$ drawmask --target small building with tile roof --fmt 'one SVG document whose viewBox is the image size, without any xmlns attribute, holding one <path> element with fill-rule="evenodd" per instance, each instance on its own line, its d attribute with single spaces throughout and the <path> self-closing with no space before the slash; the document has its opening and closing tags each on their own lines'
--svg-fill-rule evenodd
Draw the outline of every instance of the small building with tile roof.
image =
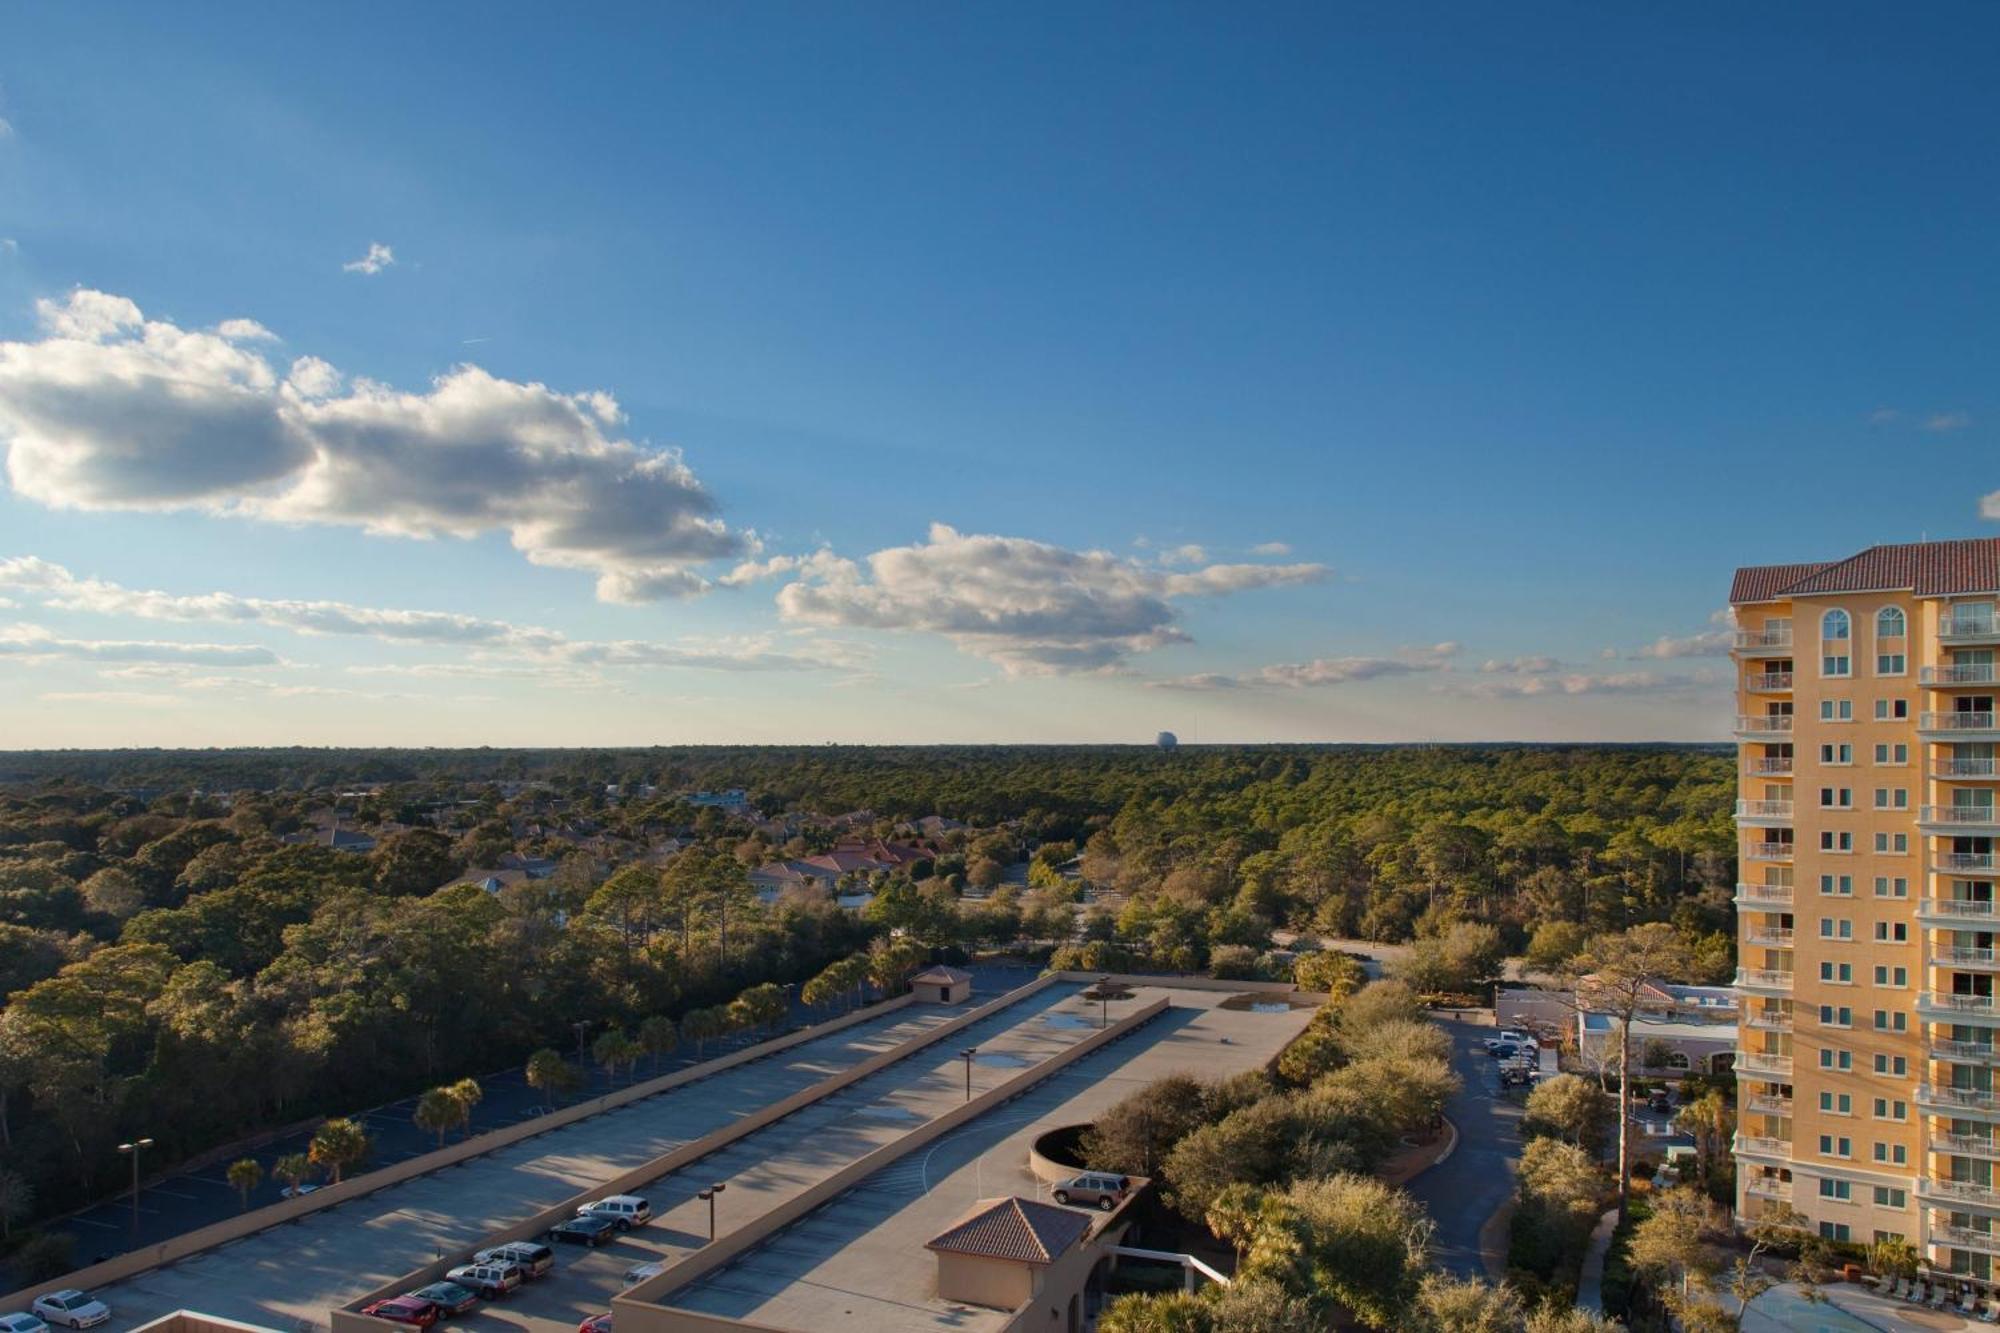
<svg viewBox="0 0 2000 1333">
<path fill-rule="evenodd" d="M 969 972 L 943 965 L 936 965 L 919 972 L 911 978 L 912 988 L 918 1002 L 945 1004 L 963 1003 L 971 998 L 973 978 Z"/>
<path fill-rule="evenodd" d="M 938 1258 L 938 1295 L 944 1299 L 1004 1310 L 1016 1310 L 1037 1298 L 1045 1271 L 1090 1236 L 1094 1220 L 1086 1214 L 1016 1196 L 983 1200 L 925 1245 Z"/>
</svg>

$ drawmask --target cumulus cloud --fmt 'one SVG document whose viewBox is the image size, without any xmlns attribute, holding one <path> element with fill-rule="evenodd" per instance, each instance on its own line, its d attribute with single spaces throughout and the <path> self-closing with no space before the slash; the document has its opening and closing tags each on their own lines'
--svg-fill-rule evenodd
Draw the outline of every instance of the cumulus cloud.
<svg viewBox="0 0 2000 1333">
<path fill-rule="evenodd" d="M 779 591 L 777 601 L 782 618 L 800 624 L 935 634 L 1017 676 L 1103 670 L 1119 666 L 1132 654 L 1188 639 L 1171 600 L 1319 580 L 1329 572 L 1320 565 L 1220 565 L 1174 574 L 1102 551 L 1079 551 L 1024 538 L 962 534 L 945 524 L 933 524 L 924 542 L 874 552 L 863 564 L 836 557 L 820 559 Z"/>
<path fill-rule="evenodd" d="M 105 663 L 175 663 L 221 667 L 278 666 L 280 658 L 268 648 L 251 645 L 120 640 L 83 640 L 59 637 L 45 627 L 27 624 L 0 627 L 0 657 L 21 660 L 72 660 Z"/>
<path fill-rule="evenodd" d="M 1158 556 L 1161 564 L 1201 564 L 1209 558 L 1206 549 L 1199 544 L 1187 543 L 1163 552 Z"/>
<path fill-rule="evenodd" d="M 1408 648 L 1396 657 L 1368 656 L 1323 657 L 1297 663 L 1271 664 L 1245 674 L 1204 673 L 1149 682 L 1151 688 L 1199 691 L 1317 688 L 1386 677 L 1403 676 L 1452 670 L 1450 660 L 1460 649 L 1457 643 L 1447 642 L 1425 647 Z"/>
<path fill-rule="evenodd" d="M 1281 541 L 1269 541 L 1251 547 L 1252 554 L 1264 557 L 1282 557 L 1291 554 L 1292 549 L 1289 544 Z"/>
<path fill-rule="evenodd" d="M 414 539 L 504 533 L 533 564 L 592 572 L 604 601 L 643 601 L 701 592 L 708 583 L 694 566 L 751 553 L 748 540 L 722 523 L 712 497 L 675 452 L 642 446 L 617 434 L 623 418 L 615 400 L 603 393 L 565 393 L 460 365 L 415 394 L 362 379 L 348 383 L 324 360 L 300 357 L 282 378 L 249 341 L 147 320 L 129 299 L 80 289 L 38 308 L 47 337 L 35 342 L 0 342 L 0 437 L 13 490 L 49 506 L 84 509 L 194 509 L 244 518 L 337 525 Z"/>
<path fill-rule="evenodd" d="M 216 335 L 231 341 L 279 341 L 277 335 L 257 321 L 246 318 L 234 318 L 221 321 L 216 327 Z"/>
<path fill-rule="evenodd" d="M 342 264 L 342 271 L 372 276 L 396 264 L 396 260 L 392 248 L 379 242 L 371 242 L 365 254 L 361 258 Z"/>
<path fill-rule="evenodd" d="M 1530 655 L 1506 659 L 1490 659 L 1482 663 L 1478 669 L 1480 673 L 1490 675 L 1496 674 L 1525 675 L 1550 673 L 1559 669 L 1561 664 L 1557 659 L 1544 655 Z"/>
<path fill-rule="evenodd" d="M 1467 687 L 1471 692 L 1489 697 L 1520 697 L 1655 693 L 1685 689 L 1700 682 L 1684 677 L 1665 676 L 1649 671 L 1597 674 L 1575 673 L 1509 678 L 1503 677 L 1469 681 Z"/>
<path fill-rule="evenodd" d="M 463 648 L 480 654 L 529 658 L 553 667 L 674 667 L 731 671 L 796 671 L 852 667 L 861 657 L 856 646 L 812 636 L 782 650 L 769 636 L 695 640 L 674 644 L 635 640 L 601 642 L 572 639 L 556 630 L 452 612 L 374 608 L 338 601 L 244 597 L 224 592 L 180 594 L 130 588 L 107 580 L 79 577 L 60 564 L 29 556 L 0 559 L 0 586 L 27 595 L 48 608 L 159 621 L 258 624 L 309 636 L 358 636 L 390 642 Z"/>
<path fill-rule="evenodd" d="M 1968 428 L 1972 423 L 1972 417 L 1968 412 L 1962 411 L 1935 412 L 1924 421 L 1924 429 L 1933 432 L 1950 432 Z"/>
</svg>

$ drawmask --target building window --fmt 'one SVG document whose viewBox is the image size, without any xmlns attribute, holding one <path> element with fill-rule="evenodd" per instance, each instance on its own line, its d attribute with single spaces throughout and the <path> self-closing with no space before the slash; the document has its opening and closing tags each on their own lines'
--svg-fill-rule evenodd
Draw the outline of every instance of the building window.
<svg viewBox="0 0 2000 1333">
<path fill-rule="evenodd" d="M 1825 1026 L 1847 1028 L 1852 1026 L 1852 1013 L 1850 1008 L 1846 1006 L 1821 1005 L 1819 1009 L 1820 1023 Z"/>
<path fill-rule="evenodd" d="M 1821 1178 L 1819 1182 L 1819 1195 L 1823 1198 L 1841 1201 L 1851 1201 L 1851 1187 L 1849 1181 Z"/>
<path fill-rule="evenodd" d="M 1874 1201 L 1877 1206 L 1888 1207 L 1900 1209 L 1908 1205 L 1906 1191 L 1900 1188 L 1877 1186 L 1873 1188 Z M 1894 1145 L 1890 1161 L 1894 1164 L 1906 1164 L 1906 1151 L 1903 1145 Z"/>
<path fill-rule="evenodd" d="M 1848 615 L 1844 610 L 1833 609 L 1826 612 L 1822 618 L 1821 639 L 1826 642 L 1845 641 L 1850 638 L 1851 623 Z"/>
<path fill-rule="evenodd" d="M 1907 674 L 1907 659 L 1904 653 L 1878 653 L 1876 657 L 1876 675 L 1881 676 L 1901 676 Z"/>
<path fill-rule="evenodd" d="M 1847 1137 L 1828 1135 L 1821 1135 L 1819 1140 L 1821 1156 L 1851 1157 L 1851 1140 Z"/>
<path fill-rule="evenodd" d="M 1853 852 L 1853 837 L 1852 832 L 1824 830 L 1820 834 L 1820 850 L 1824 852 L 1849 853 Z"/>
<path fill-rule="evenodd" d="M 1846 875 L 1835 876 L 1823 874 L 1820 878 L 1820 891 L 1822 895 L 1833 896 L 1851 896 L 1853 892 L 1853 877 Z"/>
<path fill-rule="evenodd" d="M 1874 969 L 1874 981 L 1877 986 L 1888 986 L 1903 988 L 1907 986 L 1907 968 L 1902 966 L 1891 967 L 1878 965 Z"/>
<path fill-rule="evenodd" d="M 1851 940 L 1853 936 L 1851 919 L 1820 918 L 1820 938 L 1830 940 Z"/>
<path fill-rule="evenodd" d="M 1883 766 L 1907 766 L 1909 759 L 1909 746 L 1904 743 L 1877 743 L 1874 748 L 1874 763 Z"/>
<path fill-rule="evenodd" d="M 1851 1241 L 1851 1230 L 1849 1224 L 1824 1221 L 1817 1223 L 1821 1238 L 1842 1243 Z M 1822 1197 L 1836 1197 L 1845 1201 L 1849 1196 L 1844 1192 L 1836 1196 L 1827 1196 L 1827 1192 L 1822 1188 Z M 1822 1181 L 1822 1186 L 1831 1183 L 1839 1183 L 1845 1191 L 1846 1182 L 1830 1182 Z"/>
<path fill-rule="evenodd" d="M 1837 1095 L 1823 1091 L 1819 1095 L 1819 1109 L 1823 1112 L 1831 1114 L 1847 1115 L 1851 1114 L 1851 1095 L 1843 1093 Z"/>
<path fill-rule="evenodd" d="M 1876 1010 L 1873 1015 L 1874 1027 L 1879 1031 L 1903 1032 L 1907 1030 L 1907 1014 L 1902 1011 L 1892 1011 Z"/>
<path fill-rule="evenodd" d="M 1841 744 L 1823 743 L 1820 748 L 1820 761 L 1823 765 L 1840 766 L 1851 765 L 1853 752 L 1851 744 Z"/>
<path fill-rule="evenodd" d="M 1819 1050 L 1819 1067 L 1823 1070 L 1836 1070 L 1850 1073 L 1853 1067 L 1852 1051 L 1830 1047 Z"/>
<path fill-rule="evenodd" d="M 1820 981 L 1838 984 L 1852 984 L 1852 965 L 1848 963 L 1835 963 L 1823 961 L 1820 964 Z"/>
<path fill-rule="evenodd" d="M 1906 720 L 1909 715 L 1909 703 L 1907 699 L 1894 698 L 1892 699 L 1877 699 L 1875 703 L 1875 717 L 1877 721 Z"/>
<path fill-rule="evenodd" d="M 1878 854 L 1891 855 L 1908 855 L 1908 835 L 1901 833 L 1891 834 L 1878 832 L 1874 836 L 1874 849 Z"/>
<path fill-rule="evenodd" d="M 1820 709 L 1820 721 L 1825 722 L 1848 722 L 1853 720 L 1852 699 L 1822 699 Z"/>
<path fill-rule="evenodd" d="M 1907 1075 L 1907 1056 L 1890 1056 L 1878 1053 L 1873 1058 L 1874 1072 L 1879 1075 L 1887 1075 L 1902 1077 Z"/>
<path fill-rule="evenodd" d="M 1896 943 L 1908 943 L 1907 922 L 1893 922 L 1877 921 L 1875 925 L 1875 938 L 1877 942 Z"/>
<path fill-rule="evenodd" d="M 1904 638 L 1906 633 L 1906 619 L 1902 610 L 1895 607 L 1885 607 L 1877 612 L 1875 633 L 1878 639 Z"/>
<path fill-rule="evenodd" d="M 1852 788 L 1820 788 L 1820 804 L 1822 808 L 1833 809 L 1851 809 L 1853 805 Z"/>
</svg>

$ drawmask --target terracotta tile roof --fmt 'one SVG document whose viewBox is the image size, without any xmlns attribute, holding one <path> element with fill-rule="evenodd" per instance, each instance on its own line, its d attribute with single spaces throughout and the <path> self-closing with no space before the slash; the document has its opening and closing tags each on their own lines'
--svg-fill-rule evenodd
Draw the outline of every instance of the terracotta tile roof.
<svg viewBox="0 0 2000 1333">
<path fill-rule="evenodd" d="M 1779 597 L 1788 586 L 1827 567 L 1828 562 L 1807 563 L 1739 568 L 1735 574 L 1729 601 L 1733 604 L 1771 601 Z"/>
<path fill-rule="evenodd" d="M 1767 601 L 1780 597 L 1833 594 L 1847 592 L 1909 590 L 1920 598 L 2000 591 L 2000 537 L 1948 541 L 1878 545 L 1840 561 L 1800 565 L 1739 568 L 1732 587 L 1731 603 Z"/>
<path fill-rule="evenodd" d="M 928 968 L 911 977 L 911 982 L 921 982 L 954 985 L 970 982 L 972 978 L 970 973 L 947 966 L 940 965 Z"/>
<path fill-rule="evenodd" d="M 927 1249 L 1038 1264 L 1049 1264 L 1088 1234 L 1093 1223 L 1088 1215 L 1018 1197 L 982 1201 L 969 1213 L 926 1244 Z"/>
</svg>

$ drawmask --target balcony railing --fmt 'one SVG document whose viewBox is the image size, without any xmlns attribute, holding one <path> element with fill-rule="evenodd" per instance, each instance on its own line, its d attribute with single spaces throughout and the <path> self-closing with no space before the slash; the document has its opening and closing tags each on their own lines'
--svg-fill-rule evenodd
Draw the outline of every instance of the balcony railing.
<svg viewBox="0 0 2000 1333">
<path fill-rule="evenodd" d="M 1994 998 L 1986 995 L 1960 994 L 1933 991 L 1923 993 L 1919 998 L 1919 1007 L 1936 1011 L 1948 1017 L 1991 1018 L 1997 1013 Z"/>
<path fill-rule="evenodd" d="M 1791 971 L 1770 969 L 1738 968 L 1736 975 L 1736 985 L 1740 988 L 1791 992 L 1795 974 Z"/>
<path fill-rule="evenodd" d="M 1739 905 L 1755 908 L 1759 906 L 1788 907 L 1794 902 L 1794 886 L 1739 883 L 1736 890 L 1736 900 Z"/>
<path fill-rule="evenodd" d="M 1788 671 L 1748 673 L 1743 679 L 1745 691 L 1753 693 L 1773 693 L 1790 692 L 1793 688 L 1794 673 Z"/>
<path fill-rule="evenodd" d="M 1788 1012 L 1770 1011 L 1753 1011 L 1744 1018 L 1744 1025 L 1753 1029 L 1769 1031 L 1786 1032 L 1793 1031 L 1795 1024 L 1794 1016 Z"/>
<path fill-rule="evenodd" d="M 1932 1151 L 1941 1154 L 1971 1157 L 1989 1160 L 2000 1159 L 2000 1141 L 1987 1136 L 1973 1135 L 1942 1134 L 1933 1136 L 1930 1145 Z"/>
<path fill-rule="evenodd" d="M 2000 1112 L 2000 1094 L 1986 1090 L 1926 1084 L 1920 1084 L 1917 1090 L 1917 1100 L 1920 1106 L 1940 1108 L 1946 1111 L 1973 1111 L 1987 1113 Z"/>
<path fill-rule="evenodd" d="M 1932 1059 L 1957 1063 L 1990 1064 L 2000 1057 L 2000 1047 L 1987 1043 L 1938 1038 L 1929 1042 L 1928 1053 Z"/>
<path fill-rule="evenodd" d="M 1739 1134 L 1735 1135 L 1734 1148 L 1736 1152 L 1790 1159 L 1793 1145 L 1787 1139 Z"/>
<path fill-rule="evenodd" d="M 1795 934 L 1792 928 L 1768 927 L 1750 927 L 1745 930 L 1745 940 L 1754 945 L 1775 948 L 1790 948 L 1794 946 Z"/>
<path fill-rule="evenodd" d="M 1948 617 L 1940 623 L 1939 638 L 1943 643 L 1966 643 L 2000 641 L 2000 618 L 1989 615 L 1958 618 Z"/>
<path fill-rule="evenodd" d="M 1743 1103 L 1746 1110 L 1751 1113 L 1785 1117 L 1792 1116 L 1794 1108 L 1793 1098 L 1770 1094 L 1757 1094 L 1746 1098 Z"/>
<path fill-rule="evenodd" d="M 1928 805 L 1920 807 L 1920 823 L 1960 827 L 1990 827 L 2000 824 L 2000 810 L 1988 805 Z"/>
<path fill-rule="evenodd" d="M 1960 686 L 1993 685 L 1996 681 L 1996 667 L 1990 663 L 1975 664 L 1957 664 L 1921 667 L 1919 673 L 1919 681 L 1923 686 L 1936 688 Z"/>
<path fill-rule="evenodd" d="M 1974 1250 L 1989 1254 L 2000 1254 L 2000 1233 L 1981 1231 L 1940 1221 L 1930 1226 L 1930 1239 L 1933 1244 L 1954 1248 Z"/>
<path fill-rule="evenodd" d="M 1942 852 L 1934 855 L 1932 862 L 1934 868 L 1940 871 L 1991 871 L 1995 869 L 1995 855 L 1990 852 Z"/>
<path fill-rule="evenodd" d="M 1937 761 L 1933 767 L 1933 775 L 1939 779 L 1948 781 L 1979 780 L 2000 778 L 2000 760 L 1989 758 L 1948 758 Z"/>
<path fill-rule="evenodd" d="M 1923 901 L 1919 908 L 1919 916 L 1949 919 L 1953 921 L 1966 921 L 1976 925 L 1990 925 L 1996 921 L 1995 903 L 1987 900 L 1932 899 Z"/>
<path fill-rule="evenodd" d="M 1754 776 L 1788 776 L 1794 774 L 1794 756 L 1771 756 L 1752 758 L 1746 761 L 1745 767 L 1747 772 Z"/>
<path fill-rule="evenodd" d="M 1789 714 L 1738 715 L 1735 727 L 1736 734 L 1748 736 L 1789 736 L 1793 728 L 1793 717 Z"/>
<path fill-rule="evenodd" d="M 1934 953 L 1932 961 L 1939 966 L 1958 968 L 1988 970 L 1997 966 L 1995 949 L 1966 946 L 1948 946 L 1939 949 Z"/>
<path fill-rule="evenodd" d="M 1794 802 L 1788 799 L 1778 800 L 1739 800 L 1736 804 L 1736 818 L 1740 820 L 1765 820 L 1789 822 L 1794 816 Z"/>
<path fill-rule="evenodd" d="M 1789 1202 L 1793 1196 L 1793 1182 L 1771 1177 L 1753 1176 L 1745 1183 L 1745 1193 L 1752 1196 Z"/>
<path fill-rule="evenodd" d="M 1734 650 L 1741 652 L 1756 652 L 1780 649 L 1789 649 L 1793 643 L 1793 630 L 1788 626 L 1768 627 L 1752 630 L 1738 630 L 1734 637 Z"/>
<path fill-rule="evenodd" d="M 1795 848 L 1794 843 L 1765 841 L 1746 844 L 1743 853 L 1745 859 L 1761 861 L 1790 861 L 1794 858 Z"/>
<path fill-rule="evenodd" d="M 1789 1078 L 1793 1071 L 1793 1057 L 1760 1052 L 1738 1051 L 1734 1065 L 1738 1072 L 1775 1077 Z"/>
<path fill-rule="evenodd" d="M 1919 731 L 1947 733 L 1976 733 L 1991 732 L 1996 729 L 1995 713 L 1989 711 L 1927 711 L 1920 714 Z"/>
</svg>

